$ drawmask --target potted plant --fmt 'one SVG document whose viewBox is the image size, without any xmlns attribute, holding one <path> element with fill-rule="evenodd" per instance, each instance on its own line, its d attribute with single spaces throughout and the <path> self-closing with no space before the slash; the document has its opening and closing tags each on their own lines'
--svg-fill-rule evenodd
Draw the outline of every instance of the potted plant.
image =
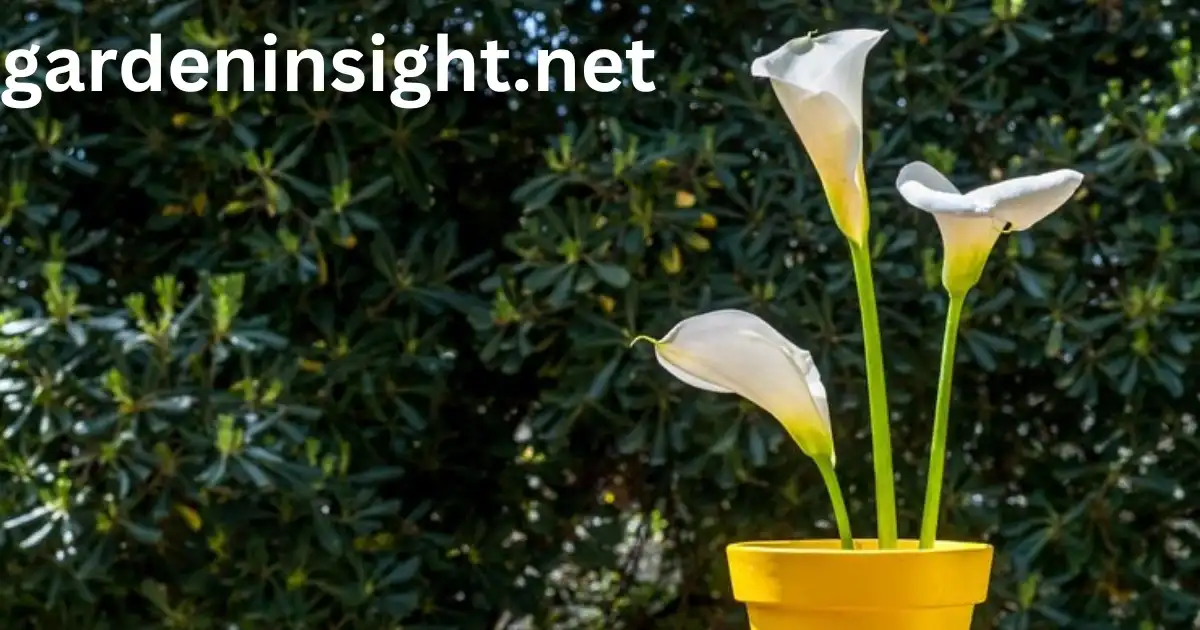
<svg viewBox="0 0 1200 630">
<path fill-rule="evenodd" d="M 754 630 L 968 630 L 975 606 L 986 599 L 994 549 L 988 544 L 937 540 L 956 339 L 964 298 L 980 277 L 992 247 L 1003 232 L 1028 229 L 1063 205 L 1078 189 L 1083 175 L 1070 169 L 1008 180 L 962 193 L 930 164 L 912 162 L 899 171 L 895 186 L 909 204 L 933 215 L 944 244 L 942 279 L 948 302 L 922 522 L 918 540 L 898 538 L 888 408 L 870 254 L 868 200 L 863 165 L 862 91 L 866 58 L 885 32 L 857 29 L 797 38 L 752 63 L 752 75 L 769 79 L 776 95 L 815 166 L 836 223 L 847 239 L 856 282 L 863 331 L 877 510 L 877 539 L 855 539 L 836 473 L 836 457 L 827 395 L 812 357 L 759 317 L 745 311 L 723 310 L 700 314 L 681 321 L 662 338 L 637 337 L 652 344 L 659 363 L 673 376 L 700 389 L 743 396 L 775 417 L 819 470 L 831 500 L 840 539 L 750 542 L 731 544 L 727 550 L 734 596 L 745 604 Z"/>
</svg>

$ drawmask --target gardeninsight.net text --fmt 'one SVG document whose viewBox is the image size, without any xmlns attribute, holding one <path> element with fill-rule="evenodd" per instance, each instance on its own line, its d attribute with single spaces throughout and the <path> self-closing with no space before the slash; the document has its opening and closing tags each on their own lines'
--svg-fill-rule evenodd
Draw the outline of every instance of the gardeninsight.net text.
<svg viewBox="0 0 1200 630">
<path fill-rule="evenodd" d="M 260 58 L 245 49 L 219 50 L 212 54 L 189 48 L 175 53 L 164 63 L 161 34 L 151 34 L 149 49 L 130 49 L 122 57 L 117 50 L 94 50 L 82 52 L 66 49 L 53 50 L 44 56 L 49 67 L 40 67 L 38 44 L 8 52 L 3 62 L 7 75 L 0 100 L 7 108 L 27 109 L 38 105 L 45 92 L 102 92 L 105 87 L 105 66 L 119 67 L 120 82 L 131 92 L 162 92 L 165 78 L 177 91 L 200 92 L 215 83 L 215 90 L 223 93 L 239 83 L 241 92 L 276 91 L 282 81 L 284 91 L 324 91 L 327 86 L 340 92 L 355 92 L 366 88 L 369 80 L 371 92 L 384 92 L 386 81 L 385 51 L 378 49 L 370 51 L 369 70 L 359 66 L 366 55 L 358 49 L 336 50 L 327 66 L 324 53 L 317 50 L 264 50 Z M 645 79 L 644 61 L 654 59 L 655 51 L 645 49 L 641 41 L 635 41 L 622 53 L 604 48 L 589 53 L 579 69 L 572 53 L 566 50 L 538 50 L 536 56 L 536 91 L 575 91 L 578 73 L 590 90 L 610 93 L 625 85 L 642 92 L 654 91 L 656 83 Z M 452 89 L 475 91 L 476 55 L 465 49 L 451 49 L 446 33 L 437 35 L 435 53 L 425 44 L 395 53 L 390 63 L 395 75 L 389 101 L 396 107 L 413 110 L 429 104 L 433 91 L 450 91 L 451 62 L 462 64 L 461 79 Z M 489 41 L 478 55 L 487 89 L 498 93 L 530 90 L 530 82 L 520 77 L 510 82 L 501 78 L 499 62 L 509 59 L 510 51 L 498 48 L 497 41 Z M 434 87 L 420 80 L 432 62 L 437 73 Z M 382 46 L 386 38 L 378 32 L 370 37 L 373 46 Z M 262 40 L 268 47 L 276 45 L 278 38 L 269 32 Z M 552 79 L 552 68 L 557 65 L 561 79 Z M 44 81 L 35 80 L 40 68 L 45 71 Z"/>
</svg>

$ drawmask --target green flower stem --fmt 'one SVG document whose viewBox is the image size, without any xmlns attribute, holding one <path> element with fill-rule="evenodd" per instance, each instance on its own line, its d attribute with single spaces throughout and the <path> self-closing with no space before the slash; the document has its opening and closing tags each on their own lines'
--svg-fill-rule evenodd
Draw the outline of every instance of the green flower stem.
<svg viewBox="0 0 1200 630">
<path fill-rule="evenodd" d="M 948 420 L 958 329 L 965 297 L 964 293 L 950 293 L 943 343 L 927 481 L 919 544 L 919 549 L 931 549 L 936 540 L 945 465 L 948 428 Z"/>
<path fill-rule="evenodd" d="M 841 542 L 842 550 L 854 550 L 854 542 L 847 509 L 836 474 L 832 458 L 826 457 L 813 458 L 819 469 L 829 494 L 833 508 L 836 524 Z"/>
<path fill-rule="evenodd" d="M 866 246 L 851 242 L 850 247 L 861 314 L 866 360 L 873 462 L 875 475 L 878 542 L 880 549 L 894 549 L 897 544 L 897 531 L 893 465 L 887 396 L 877 309 L 876 304 L 870 253 Z"/>
</svg>

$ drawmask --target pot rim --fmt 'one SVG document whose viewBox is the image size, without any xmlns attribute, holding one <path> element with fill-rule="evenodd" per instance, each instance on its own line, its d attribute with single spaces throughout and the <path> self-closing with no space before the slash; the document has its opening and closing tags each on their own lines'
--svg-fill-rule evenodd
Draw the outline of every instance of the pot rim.
<svg viewBox="0 0 1200 630">
<path fill-rule="evenodd" d="M 985 552 L 994 550 L 992 545 L 979 542 L 936 540 L 932 549 L 919 549 L 917 539 L 900 539 L 896 549 L 878 549 L 878 539 L 855 538 L 855 549 L 851 550 L 842 549 L 840 539 L 795 539 L 744 541 L 727 545 L 727 550 L 745 553 L 754 553 L 800 555 L 839 555 L 843 554 L 889 556 L 916 556 L 939 555 L 948 553 Z"/>
</svg>

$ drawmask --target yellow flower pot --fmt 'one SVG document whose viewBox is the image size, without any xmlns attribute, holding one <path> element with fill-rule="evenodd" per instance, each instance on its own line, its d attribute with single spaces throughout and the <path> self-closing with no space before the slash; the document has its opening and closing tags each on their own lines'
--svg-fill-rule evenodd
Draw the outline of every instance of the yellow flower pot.
<svg viewBox="0 0 1200 630">
<path fill-rule="evenodd" d="M 918 550 L 916 540 L 900 540 L 898 550 L 878 550 L 877 540 L 858 540 L 855 551 L 842 550 L 837 540 L 741 542 L 726 547 L 734 597 L 747 606 L 751 630 L 969 630 L 975 605 L 986 600 L 994 548 L 983 543 L 937 542 L 932 550 Z"/>
</svg>

